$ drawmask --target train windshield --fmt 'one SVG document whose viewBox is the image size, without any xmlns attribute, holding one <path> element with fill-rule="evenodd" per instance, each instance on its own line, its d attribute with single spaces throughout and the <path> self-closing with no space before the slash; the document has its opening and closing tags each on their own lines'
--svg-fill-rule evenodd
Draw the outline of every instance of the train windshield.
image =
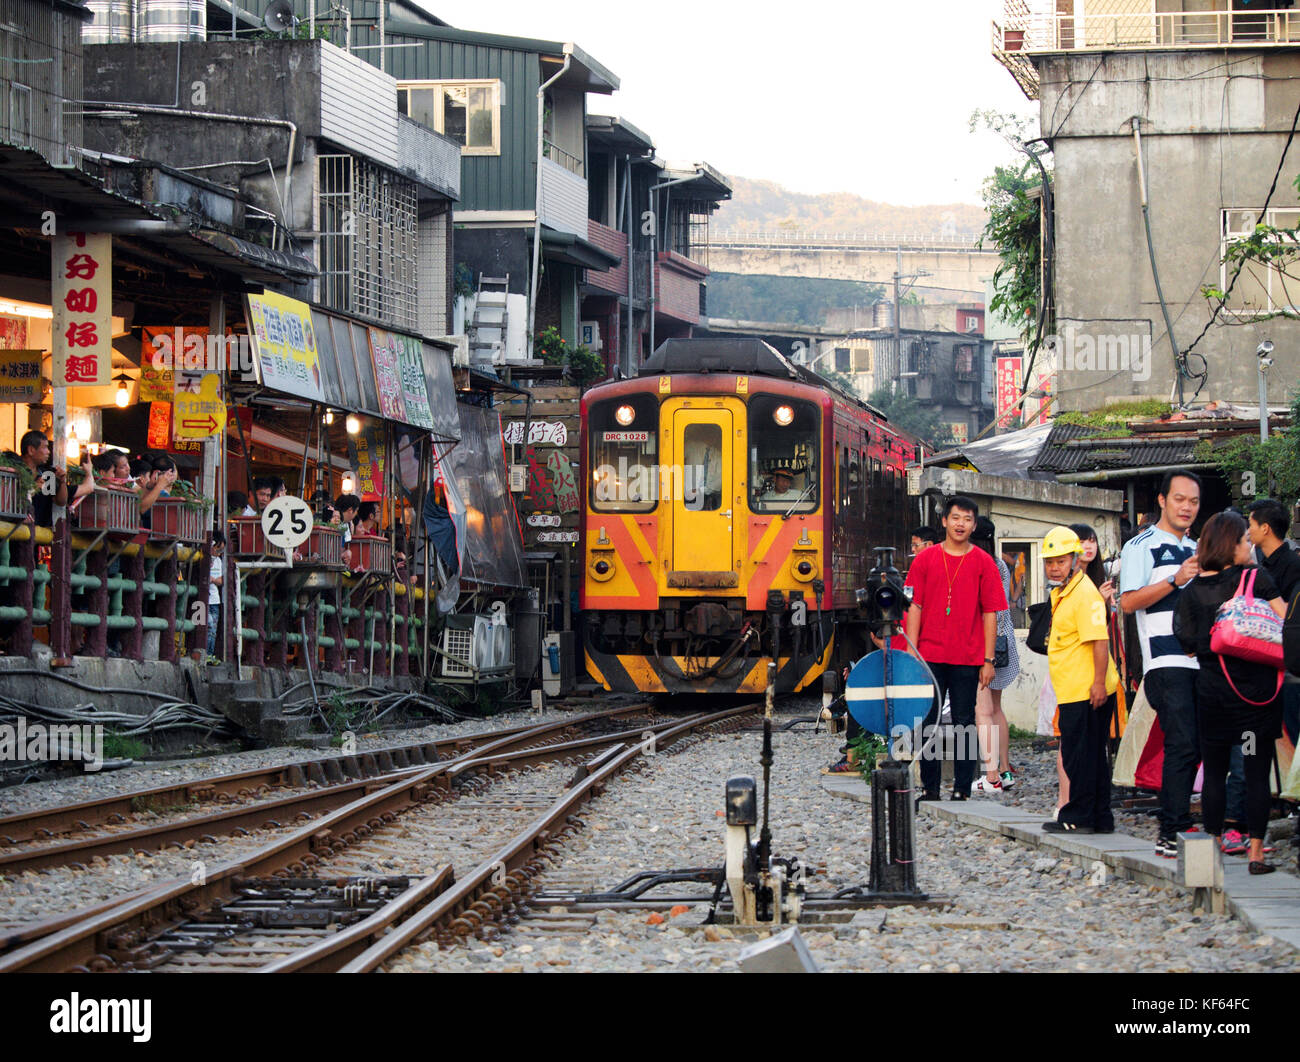
<svg viewBox="0 0 1300 1062">
<path fill-rule="evenodd" d="M 658 407 L 654 396 L 642 394 L 617 398 L 593 404 L 588 415 L 591 478 L 590 493 L 592 510 L 602 512 L 647 512 L 653 510 L 658 500 L 658 468 L 657 457 Z"/>
<path fill-rule="evenodd" d="M 817 407 L 813 403 L 769 395 L 756 395 L 748 402 L 749 488 L 751 509 L 756 512 L 812 512 L 819 506 L 818 456 L 819 418 Z"/>
</svg>

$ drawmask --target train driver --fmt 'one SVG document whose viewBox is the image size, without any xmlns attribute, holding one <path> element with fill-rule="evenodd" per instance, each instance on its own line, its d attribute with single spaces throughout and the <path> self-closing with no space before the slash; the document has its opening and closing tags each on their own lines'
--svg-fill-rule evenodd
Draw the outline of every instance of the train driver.
<svg viewBox="0 0 1300 1062">
<path fill-rule="evenodd" d="M 775 503 L 800 501 L 804 496 L 804 491 L 795 486 L 795 474 L 791 469 L 779 467 L 772 471 L 768 487 L 764 491 L 761 496 L 762 501 Z"/>
</svg>

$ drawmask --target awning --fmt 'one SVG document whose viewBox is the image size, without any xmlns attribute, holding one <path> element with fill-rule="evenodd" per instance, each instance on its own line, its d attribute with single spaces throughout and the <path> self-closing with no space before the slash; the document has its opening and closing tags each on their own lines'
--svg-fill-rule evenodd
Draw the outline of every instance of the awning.
<svg viewBox="0 0 1300 1062">
<path fill-rule="evenodd" d="M 480 584 L 507 587 L 528 587 L 521 529 L 509 486 L 498 410 L 459 404 L 457 408 L 462 440 L 445 458 L 465 508 L 466 528 L 462 577 Z"/>
<path fill-rule="evenodd" d="M 543 226 L 541 236 L 542 246 L 548 258 L 585 268 L 603 271 L 615 268 L 621 264 L 622 257 L 608 252 L 592 243 L 573 234 L 562 232 Z"/>
<path fill-rule="evenodd" d="M 63 221 L 91 217 L 101 223 L 97 231 L 110 232 L 168 249 L 179 255 L 209 267 L 230 272 L 251 283 L 278 284 L 287 279 L 297 283 L 317 276 L 316 266 L 302 256 L 273 251 L 185 218 L 176 219 L 174 209 L 161 210 L 108 190 L 98 179 L 73 168 L 56 168 L 32 148 L 0 145 L 0 211 L 5 212 L 8 227 L 40 228 L 40 212 L 59 203 Z"/>
</svg>

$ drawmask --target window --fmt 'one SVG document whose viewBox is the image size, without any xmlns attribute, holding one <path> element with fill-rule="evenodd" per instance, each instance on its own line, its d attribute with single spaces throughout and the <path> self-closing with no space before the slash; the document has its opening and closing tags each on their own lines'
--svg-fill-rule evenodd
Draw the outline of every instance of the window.
<svg viewBox="0 0 1300 1062">
<path fill-rule="evenodd" d="M 1242 266 L 1225 306 L 1225 310 L 1248 316 L 1300 308 L 1300 273 L 1296 273 L 1297 255 L 1300 251 L 1296 230 L 1300 222 L 1300 209 L 1268 209 L 1263 223 L 1278 231 L 1267 238 L 1267 242 L 1278 249 L 1278 256 L 1267 264 L 1251 261 Z M 1261 212 L 1257 209 L 1236 208 L 1222 211 L 1221 257 L 1226 256 L 1234 244 L 1254 234 Z M 1225 291 L 1237 270 L 1237 262 L 1225 262 L 1221 267 L 1220 287 Z"/>
<path fill-rule="evenodd" d="M 16 146 L 31 146 L 31 123 L 32 115 L 31 90 L 28 86 L 12 83 L 10 87 L 9 132 L 9 142 Z"/>
<path fill-rule="evenodd" d="M 591 507 L 598 512 L 650 512 L 656 507 L 659 493 L 659 469 L 656 461 L 658 424 L 658 407 L 653 395 L 633 395 L 593 404 L 589 413 L 591 484 Z"/>
<path fill-rule="evenodd" d="M 500 155 L 500 81 L 482 81 L 406 82 L 398 84 L 398 111 L 462 144 L 462 155 Z"/>
<path fill-rule="evenodd" d="M 1007 566 L 1010 574 L 1010 589 L 1008 599 L 1013 626 L 1019 629 L 1028 628 L 1027 607 L 1039 600 L 1034 574 L 1037 570 L 1034 559 L 1037 543 L 1033 542 L 1004 540 L 999 546 L 998 554 Z"/>
<path fill-rule="evenodd" d="M 751 509 L 756 512 L 813 512 L 819 506 L 818 485 L 819 469 L 817 444 L 819 427 L 818 409 L 812 403 L 773 395 L 757 395 L 750 400 L 748 409 L 749 485 Z M 840 483 L 846 483 L 847 471 L 846 467 Z"/>
<path fill-rule="evenodd" d="M 837 347 L 834 352 L 835 362 L 835 371 L 841 373 L 848 373 L 852 371 L 851 354 L 850 348 L 846 347 Z"/>
<path fill-rule="evenodd" d="M 722 507 L 723 489 L 722 469 L 723 453 L 722 429 L 719 424 L 693 423 L 686 426 L 683 437 L 683 496 L 687 507 L 699 511 L 717 511 Z"/>
<path fill-rule="evenodd" d="M 868 346 L 851 348 L 853 352 L 853 371 L 857 373 L 871 373 L 873 369 L 872 348 Z"/>
</svg>

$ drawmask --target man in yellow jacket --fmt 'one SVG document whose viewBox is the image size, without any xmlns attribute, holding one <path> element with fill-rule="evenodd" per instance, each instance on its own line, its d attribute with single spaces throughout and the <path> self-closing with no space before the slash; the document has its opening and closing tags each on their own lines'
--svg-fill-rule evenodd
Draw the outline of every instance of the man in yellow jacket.
<svg viewBox="0 0 1300 1062">
<path fill-rule="evenodd" d="M 1051 592 L 1052 619 L 1048 648 L 1049 672 L 1058 703 L 1062 761 L 1069 780 L 1069 802 L 1059 810 L 1057 819 L 1043 824 L 1044 831 L 1056 833 L 1112 833 L 1115 826 L 1110 806 L 1110 776 L 1106 750 L 1110 721 L 1115 711 L 1118 673 L 1109 651 L 1106 601 L 1076 561 L 1083 548 L 1078 536 L 1068 527 L 1055 527 L 1043 540 L 1041 552 Z"/>
</svg>

